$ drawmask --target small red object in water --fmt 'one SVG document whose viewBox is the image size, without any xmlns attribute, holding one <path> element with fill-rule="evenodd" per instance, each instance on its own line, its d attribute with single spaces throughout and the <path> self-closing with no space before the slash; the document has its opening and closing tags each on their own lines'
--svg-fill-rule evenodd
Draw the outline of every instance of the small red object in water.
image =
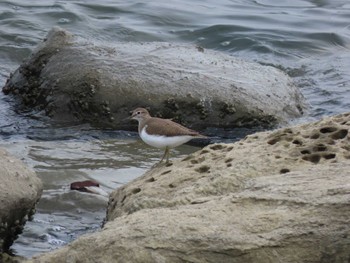
<svg viewBox="0 0 350 263">
<path fill-rule="evenodd" d="M 70 188 L 71 190 L 75 190 L 85 192 L 91 192 L 85 187 L 99 187 L 99 183 L 89 180 L 85 180 L 87 181 L 83 181 L 75 182 L 71 183 Z"/>
</svg>

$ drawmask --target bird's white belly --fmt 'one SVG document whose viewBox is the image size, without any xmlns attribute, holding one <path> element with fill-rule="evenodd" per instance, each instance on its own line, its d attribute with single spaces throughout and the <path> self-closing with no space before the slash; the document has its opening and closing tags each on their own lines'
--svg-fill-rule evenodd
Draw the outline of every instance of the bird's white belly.
<svg viewBox="0 0 350 263">
<path fill-rule="evenodd" d="M 191 140 L 193 137 L 188 135 L 182 136 L 171 136 L 171 137 L 156 135 L 151 135 L 146 133 L 146 127 L 144 127 L 141 132 L 140 135 L 141 139 L 147 144 L 154 147 L 159 148 L 167 148 L 165 147 L 173 148 L 185 143 Z"/>
</svg>

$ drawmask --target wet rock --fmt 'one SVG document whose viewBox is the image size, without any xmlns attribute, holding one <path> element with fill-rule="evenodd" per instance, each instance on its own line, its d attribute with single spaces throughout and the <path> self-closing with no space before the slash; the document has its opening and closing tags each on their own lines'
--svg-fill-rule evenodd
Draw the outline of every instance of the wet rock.
<svg viewBox="0 0 350 263">
<path fill-rule="evenodd" d="M 60 28 L 54 28 L 28 59 L 15 71 L 3 88 L 4 94 L 12 94 L 18 97 L 21 105 L 26 108 L 39 110 L 56 121 L 69 122 L 88 122 L 96 126 L 129 129 L 135 128 L 132 122 L 125 120 L 131 110 L 138 106 L 149 107 L 153 115 L 160 117 L 171 118 L 193 128 L 211 127 L 235 127 L 270 126 L 302 115 L 305 108 L 305 102 L 300 92 L 292 83 L 288 76 L 276 68 L 243 61 L 221 52 L 206 50 L 188 44 L 150 43 L 115 43 L 112 47 L 97 43 L 93 44 L 77 38 Z"/>
<path fill-rule="evenodd" d="M 70 188 L 71 190 L 75 190 L 84 192 L 88 192 L 88 187 L 99 187 L 99 184 L 96 182 L 89 180 L 85 180 L 87 181 L 83 181 L 75 182 L 71 183 Z"/>
<path fill-rule="evenodd" d="M 171 167 L 158 167 L 149 171 L 145 175 L 122 187 L 115 190 L 110 197 L 106 223 L 101 231 L 81 237 L 69 245 L 58 250 L 38 257 L 29 262 L 174 262 L 248 262 L 347 262 L 350 257 L 350 211 L 349 207 L 350 193 L 350 112 L 314 123 L 267 132 L 253 134 L 238 142 L 230 144 L 213 144 L 181 160 L 175 161 Z M 316 157 L 304 158 L 311 155 Z"/>
<path fill-rule="evenodd" d="M 74 190 L 82 192 L 86 192 L 88 193 L 101 195 L 107 197 L 108 197 L 108 193 L 102 189 L 100 187 L 99 183 L 90 180 L 86 180 L 84 181 L 80 181 L 71 183 L 70 188 L 72 190 Z"/>
<path fill-rule="evenodd" d="M 0 148 L 0 227 L 0 253 L 8 251 L 13 242 L 22 231 L 27 220 L 31 218 L 35 211 L 35 205 L 41 195 L 42 189 L 42 184 L 40 180 L 33 171 L 29 170 L 22 162 L 11 156 L 3 149 Z"/>
</svg>

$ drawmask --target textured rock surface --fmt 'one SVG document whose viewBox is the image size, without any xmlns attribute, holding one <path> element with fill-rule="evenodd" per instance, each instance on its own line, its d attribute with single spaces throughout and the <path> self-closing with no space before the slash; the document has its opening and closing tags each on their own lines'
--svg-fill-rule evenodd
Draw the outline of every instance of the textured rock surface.
<svg viewBox="0 0 350 263">
<path fill-rule="evenodd" d="M 350 255 L 350 134 L 350 113 L 323 120 L 315 123 L 247 136 L 244 140 L 233 144 L 213 144 L 167 167 L 159 167 L 151 170 L 143 176 L 116 190 L 111 194 L 105 227 L 100 231 L 80 238 L 71 244 L 54 252 L 34 258 L 31 262 L 325 262 L 348 262 Z"/>
<path fill-rule="evenodd" d="M 11 156 L 4 150 L 0 148 L 0 230 L 0 252 L 7 251 L 17 237 L 18 234 L 21 233 L 24 225 L 28 219 L 34 212 L 35 205 L 41 195 L 42 189 L 42 184 L 40 180 L 33 171 L 29 170 L 22 162 Z"/>
<path fill-rule="evenodd" d="M 107 47 L 103 44 L 91 44 L 78 39 L 62 29 L 56 28 L 49 33 L 47 39 L 35 50 L 30 58 L 16 70 L 2 90 L 6 93 L 16 94 L 24 106 L 41 110 L 57 121 L 86 121 L 99 126 L 127 129 L 136 127 L 131 123 L 123 121 L 134 108 L 141 106 L 150 108 L 153 115 L 172 118 L 195 129 L 210 126 L 219 127 L 273 125 L 302 115 L 305 104 L 303 97 L 287 75 L 275 68 L 254 63 L 246 62 L 223 53 L 183 44 L 155 43 L 116 43 L 112 46 Z"/>
<path fill-rule="evenodd" d="M 25 261 L 25 258 L 17 256 L 10 256 L 9 254 L 5 253 L 0 253 L 0 262 L 3 263 L 21 263 L 24 259 Z"/>
</svg>

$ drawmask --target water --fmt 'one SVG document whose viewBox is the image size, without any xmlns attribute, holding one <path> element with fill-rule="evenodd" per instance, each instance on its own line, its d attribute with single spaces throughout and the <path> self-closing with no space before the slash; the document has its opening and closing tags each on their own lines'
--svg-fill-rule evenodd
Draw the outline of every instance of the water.
<svg viewBox="0 0 350 263">
<path fill-rule="evenodd" d="M 4 83 L 9 74 L 16 68 L 53 26 L 59 26 L 93 42 L 142 41 L 164 41 L 196 44 L 205 48 L 219 50 L 247 60 L 278 67 L 291 76 L 310 104 L 310 113 L 296 122 L 316 119 L 350 110 L 350 3 L 346 0 L 279 0 L 224 0 L 126 1 L 108 0 L 96 1 L 84 0 L 40 1 L 13 0 L 0 2 L 0 83 Z M 24 113 L 16 113 L 12 98 L 0 94 L 0 144 L 35 170 L 44 183 L 44 192 L 33 221 L 27 224 L 23 235 L 15 242 L 13 249 L 15 253 L 27 257 L 56 248 L 73 240 L 81 234 L 94 231 L 99 228 L 105 214 L 106 197 L 71 191 L 69 187 L 70 182 L 91 179 L 96 180 L 107 193 L 142 174 L 156 162 L 161 154 L 158 150 L 147 147 L 138 140 L 135 134 L 121 131 L 100 131 L 85 125 L 73 127 L 51 127 L 41 118 L 29 117 Z M 181 146 L 173 154 L 179 157 L 195 151 L 195 147 Z M 237 136 L 234 131 L 227 131 L 227 137 Z"/>
</svg>

